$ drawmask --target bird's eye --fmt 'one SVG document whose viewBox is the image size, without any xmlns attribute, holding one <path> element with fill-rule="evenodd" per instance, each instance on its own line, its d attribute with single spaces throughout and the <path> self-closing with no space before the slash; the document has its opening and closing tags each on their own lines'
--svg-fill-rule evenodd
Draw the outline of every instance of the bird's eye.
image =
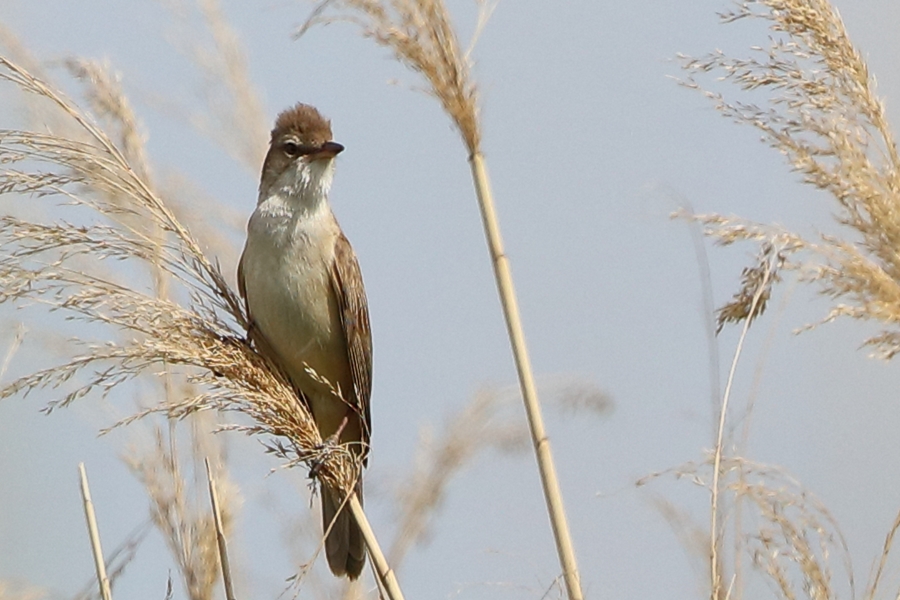
<svg viewBox="0 0 900 600">
<path fill-rule="evenodd" d="M 288 141 L 283 144 L 283 149 L 285 153 L 289 156 L 294 158 L 300 155 L 301 149 L 299 145 L 295 142 L 291 141 Z"/>
</svg>

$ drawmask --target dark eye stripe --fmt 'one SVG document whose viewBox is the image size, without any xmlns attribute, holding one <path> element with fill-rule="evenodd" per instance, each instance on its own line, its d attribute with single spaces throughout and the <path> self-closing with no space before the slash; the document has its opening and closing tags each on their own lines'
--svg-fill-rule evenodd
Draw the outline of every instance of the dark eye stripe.
<svg viewBox="0 0 900 600">
<path fill-rule="evenodd" d="M 304 155 L 308 155 L 316 152 L 321 148 L 314 146 L 302 145 L 292 141 L 287 141 L 282 144 L 282 148 L 286 154 L 292 157 L 296 157 Z"/>
</svg>

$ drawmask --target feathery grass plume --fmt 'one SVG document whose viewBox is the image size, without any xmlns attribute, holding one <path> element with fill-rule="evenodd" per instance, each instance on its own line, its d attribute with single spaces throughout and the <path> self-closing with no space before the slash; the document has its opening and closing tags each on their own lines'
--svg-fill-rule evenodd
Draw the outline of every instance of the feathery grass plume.
<svg viewBox="0 0 900 600">
<path fill-rule="evenodd" d="M 37 303 L 81 321 L 109 327 L 122 333 L 124 342 L 78 343 L 81 352 L 62 364 L 26 375 L 0 389 L 0 398 L 44 388 L 72 387 L 47 407 L 50 411 L 93 392 L 108 393 L 116 386 L 144 373 L 158 372 L 166 365 L 182 370 L 201 386 L 196 394 L 159 403 L 121 421 L 126 423 L 155 412 L 178 418 L 200 411 L 214 409 L 247 415 L 252 422 L 231 427 L 252 434 L 263 434 L 279 441 L 272 449 L 290 464 L 317 464 L 316 475 L 334 488 L 351 490 L 359 469 L 348 452 L 324 446 L 312 418 L 283 375 L 252 348 L 246 338 L 247 319 L 241 301 L 229 287 L 217 265 L 203 254 L 197 241 L 155 192 L 113 137 L 65 96 L 8 59 L 0 56 L 0 79 L 13 83 L 32 98 L 52 104 L 79 134 L 66 137 L 57 133 L 0 129 L 0 193 L 44 198 L 54 196 L 67 202 L 67 215 L 78 210 L 88 224 L 32 222 L 12 216 L 0 216 L 0 302 Z M 169 300 L 133 288 L 126 273 L 105 271 L 97 267 L 109 259 L 140 265 L 151 263 L 165 271 L 175 287 Z M 162 232 L 159 240 L 147 230 Z"/>
<path fill-rule="evenodd" d="M 145 150 L 146 137 L 142 132 L 142 127 L 121 86 L 121 75 L 113 70 L 109 63 L 69 57 L 63 64 L 71 75 L 84 83 L 84 93 L 92 113 L 100 119 L 104 131 L 110 133 L 126 159 L 137 174 L 164 203 L 178 221 L 190 223 L 192 234 L 196 235 L 197 230 L 205 234 L 201 239 L 203 247 L 215 248 L 218 255 L 234 253 L 234 248 L 221 243 L 221 230 L 210 231 L 208 209 L 201 218 L 197 218 L 198 194 L 196 190 L 185 192 L 180 188 L 190 184 L 183 178 L 177 181 L 178 193 L 163 193 L 159 188 Z M 149 238 L 158 244 L 165 236 L 158 223 L 151 221 L 147 222 L 138 215 L 130 215 L 126 212 L 120 218 L 131 218 L 129 225 L 143 230 Z M 166 271 L 159 266 L 157 260 L 153 260 L 147 266 L 151 273 L 159 296 L 166 297 L 168 285 Z M 124 204 L 131 203 L 131 198 L 119 197 L 114 191 L 108 198 L 111 204 L 120 200 Z M 256 131 L 265 132 L 265 125 Z M 266 139 L 261 133 L 256 137 Z M 211 198 L 206 203 L 214 202 Z"/>
<path fill-rule="evenodd" d="M 741 289 L 734 295 L 732 300 L 721 307 L 717 311 L 717 326 L 716 333 L 720 332 L 726 323 L 736 323 L 746 320 L 750 323 L 757 317 L 763 314 L 770 298 L 773 284 L 780 281 L 779 271 L 785 260 L 785 253 L 775 250 L 775 245 L 770 241 L 766 241 L 761 245 L 757 260 L 757 264 L 743 269 L 741 276 Z"/>
<path fill-rule="evenodd" d="M 300 37 L 313 25 L 342 21 L 356 25 L 363 36 L 392 51 L 398 61 L 424 77 L 428 84 L 428 90 L 439 102 L 458 130 L 466 148 L 498 290 L 520 383 L 549 517 L 569 600 L 581 600 L 583 596 L 577 564 L 549 439 L 546 433 L 522 326 L 508 258 L 505 253 L 484 158 L 482 154 L 477 88 L 470 73 L 469 52 L 463 53 L 444 0 L 321 0 L 295 36 Z M 480 16 L 475 35 L 482 29 L 491 10 L 489 4 L 479 0 Z"/>
<path fill-rule="evenodd" d="M 104 131 L 111 134 L 118 148 L 122 149 L 122 154 L 137 176 L 146 181 L 150 182 L 150 168 L 145 152 L 145 136 L 140 133 L 137 118 L 121 86 L 120 75 L 114 72 L 108 62 L 100 62 L 77 58 L 70 58 L 65 61 L 66 68 L 74 77 L 87 83 L 85 95 L 93 114 L 101 118 Z"/>
<path fill-rule="evenodd" d="M 157 188 L 151 177 L 151 170 L 145 150 L 145 137 L 140 131 L 138 120 L 121 86 L 121 76 L 113 70 L 108 63 L 70 57 L 64 64 L 71 75 L 85 83 L 84 93 L 93 114 L 99 118 L 104 130 L 112 135 L 117 146 L 122 149 L 123 156 L 132 167 L 139 178 L 146 182 L 151 191 L 158 195 Z M 152 277 L 157 297 L 167 299 L 169 285 L 167 274 L 159 259 L 165 235 L 159 224 L 152 221 L 146 222 L 137 215 L 132 215 L 126 212 L 118 218 L 127 221 L 127 225 L 143 232 L 145 236 L 153 245 L 155 254 L 146 265 Z M 126 205 L 131 201 L 115 190 L 105 190 L 108 202 Z M 171 374 L 167 371 L 164 377 L 164 384 L 167 391 L 171 386 Z"/>
<path fill-rule="evenodd" d="M 738 506 L 744 511 L 741 528 L 730 528 L 742 543 L 731 546 L 742 551 L 745 556 L 733 556 L 734 561 L 748 560 L 778 596 L 786 599 L 807 598 L 814 600 L 837 598 L 845 585 L 848 597 L 855 598 L 855 584 L 848 546 L 838 524 L 826 506 L 798 481 L 779 467 L 753 462 L 739 456 L 722 457 L 720 486 L 733 509 L 723 514 L 726 520 L 725 525 L 734 525 Z M 711 452 L 703 462 L 689 462 L 668 470 L 649 475 L 636 482 L 641 486 L 666 475 L 675 475 L 711 492 L 715 458 Z M 680 529 L 677 533 L 688 541 L 688 551 L 707 572 L 710 565 L 708 547 L 699 537 L 700 528 L 692 526 L 689 519 L 666 506 L 670 522 Z M 746 590 L 735 586 L 732 574 L 713 597 L 717 599 L 741 599 Z M 830 565 L 836 561 L 842 566 L 843 576 L 837 581 Z M 723 555 L 720 567 L 726 562 Z"/>
<path fill-rule="evenodd" d="M 835 598 L 838 594 L 830 564 L 836 558 L 842 561 L 850 598 L 855 597 L 855 585 L 850 557 L 846 542 L 833 516 L 819 500 L 795 480 L 779 469 L 737 458 L 729 459 L 729 468 L 740 475 L 730 482 L 729 491 L 753 513 L 759 525 L 757 531 L 747 536 L 747 551 L 755 566 L 766 575 L 782 598 L 788 599 L 805 596 L 811 599 Z"/>
<path fill-rule="evenodd" d="M 780 247 L 779 269 L 798 271 L 798 280 L 813 283 L 835 302 L 823 322 L 843 316 L 882 322 L 886 329 L 866 342 L 888 359 L 900 350 L 900 332 L 896 327 L 900 313 L 900 215 L 897 211 L 900 165 L 893 135 L 863 59 L 851 42 L 837 11 L 825 0 L 758 0 L 738 3 L 720 16 L 725 24 L 759 18 L 769 23 L 769 46 L 754 48 L 749 58 L 732 58 L 719 51 L 700 58 L 681 57 L 689 76 L 683 85 L 703 90 L 698 80 L 710 74 L 734 85 L 754 101 L 744 102 L 726 99 L 721 92 L 704 91 L 724 116 L 758 128 L 768 144 L 786 156 L 792 169 L 802 175 L 804 182 L 828 193 L 838 205 L 839 235 L 822 235 L 814 241 L 780 228 L 719 215 L 700 215 L 695 218 L 706 226 L 707 232 L 724 244 L 748 240 L 760 244 L 762 255 L 771 247 Z M 750 499 L 768 527 L 748 542 L 753 558 L 782 597 L 832 598 L 836 593 L 827 565 L 829 556 L 822 523 L 797 507 L 770 487 L 749 484 L 742 474 L 733 485 L 741 485 L 740 498 Z M 719 312 L 719 322 L 745 320 L 745 328 L 760 311 L 748 310 L 744 290 Z M 866 596 L 873 597 L 892 542 L 893 530 L 887 537 L 880 565 Z M 722 576 L 713 576 L 713 592 L 732 594 Z M 758 266 L 744 270 L 744 287 L 758 277 Z M 712 552 L 724 547 L 714 538 Z M 723 454 L 719 443 L 716 458 Z M 714 468 L 713 480 L 721 472 Z"/>
<path fill-rule="evenodd" d="M 843 316 L 882 322 L 887 328 L 865 342 L 887 359 L 900 352 L 900 331 L 896 327 L 900 314 L 900 212 L 896 209 L 900 187 L 900 164 L 895 141 L 865 62 L 852 43 L 836 10 L 825 0 L 760 0 L 740 3 L 720 16 L 725 24 L 753 18 L 768 21 L 771 33 L 768 48 L 756 48 L 750 58 L 732 58 L 719 51 L 700 58 L 680 57 L 689 76 L 684 85 L 702 90 L 698 77 L 713 74 L 755 97 L 767 96 L 762 103 L 728 101 L 721 93 L 705 91 L 725 117 L 759 128 L 765 141 L 786 156 L 792 169 L 801 174 L 805 182 L 829 193 L 838 204 L 837 221 L 845 227 L 841 236 L 821 236 L 817 243 L 795 236 L 798 247 L 811 257 L 804 269 L 804 279 L 816 283 L 822 292 L 835 301 L 824 322 Z M 718 221 L 706 216 L 712 235 L 733 239 L 757 239 L 764 225 L 734 229 L 735 219 L 720 217 Z"/>
</svg>

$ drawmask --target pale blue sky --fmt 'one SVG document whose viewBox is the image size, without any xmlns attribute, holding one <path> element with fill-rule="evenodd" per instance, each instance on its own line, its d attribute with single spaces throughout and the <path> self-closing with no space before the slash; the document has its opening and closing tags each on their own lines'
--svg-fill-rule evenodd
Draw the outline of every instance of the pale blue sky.
<svg viewBox="0 0 900 600">
<path fill-rule="evenodd" d="M 705 494 L 689 483 L 665 477 L 649 490 L 632 487 L 638 478 L 700 457 L 712 445 L 708 356 L 698 267 L 688 228 L 667 218 L 684 197 L 698 210 L 731 213 L 810 231 L 830 228 L 831 199 L 801 185 L 778 154 L 759 143 L 756 131 L 727 122 L 701 95 L 675 85 L 677 52 L 698 55 L 719 47 L 739 54 L 767 39 L 762 22 L 720 26 L 715 15 L 727 2 L 520 2 L 500 2 L 474 53 L 483 107 L 484 145 L 536 372 L 543 382 L 565 375 L 594 384 L 612 396 L 616 410 L 606 417 L 547 414 L 586 593 L 591 598 L 685 599 L 704 595 L 704 580 L 652 503 L 658 497 L 672 501 L 705 525 Z M 332 119 L 335 139 L 347 147 L 338 164 L 332 203 L 360 258 L 368 290 L 375 344 L 374 429 L 368 504 L 376 531 L 393 531 L 387 489 L 409 466 L 420 427 L 439 424 L 483 386 L 511 386 L 515 379 L 463 148 L 436 101 L 406 88 L 420 82 L 346 25 L 318 29 L 296 43 L 289 36 L 309 11 L 305 3 L 227 1 L 224 7 L 247 49 L 253 82 L 261 89 L 268 118 L 299 100 L 313 104 Z M 736 387 L 742 402 L 765 350 L 748 456 L 784 466 L 822 498 L 842 525 L 862 583 L 900 504 L 895 474 L 900 468 L 897 366 L 870 360 L 858 346 L 872 329 L 841 322 L 795 338 L 790 331 L 825 314 L 827 304 L 807 290 L 787 283 L 752 334 Z M 94 437 L 110 420 L 91 399 L 51 417 L 41 416 L 42 394 L 0 402 L 0 580 L 16 576 L 68 598 L 90 580 L 92 570 L 77 491 L 76 464 L 87 462 L 105 546 L 112 549 L 146 516 L 142 491 L 118 460 L 120 440 Z M 177 168 L 190 173 L 208 195 L 247 217 L 255 204 L 257 176 L 155 106 L 154 96 L 173 97 L 196 108 L 197 77 L 164 38 L 173 31 L 164 10 L 153 1 L 49 1 L 0 3 L 0 22 L 11 29 L 42 59 L 53 62 L 71 55 L 108 59 L 119 72 L 149 135 L 148 149 L 160 172 Z M 539 598 L 559 571 L 532 458 L 487 453 L 453 483 L 428 545 L 414 549 L 399 574 L 407 598 Z M 275 510 L 309 510 L 285 476 L 264 477 L 273 464 L 255 444 L 235 439 L 231 454 L 246 503 L 238 524 L 237 561 L 245 584 L 238 597 L 274 597 L 291 570 Z M 836 3 L 877 79 L 892 121 L 900 123 L 897 28 L 900 5 L 886 0 L 846 0 Z M 118 589 L 119 598 L 162 599 L 170 563 L 157 537 L 150 539 Z M 753 248 L 709 249 L 716 305 L 729 298 Z M 470 32 L 475 13 L 470 2 L 451 2 L 461 29 Z M 723 369 L 732 354 L 737 332 L 729 328 L 719 339 Z M 231 273 L 243 238 L 235 234 L 222 266 Z M 11 375 L 26 372 L 35 351 L 24 349 L 11 368 Z M 0 110 L 0 127 L 20 126 L 20 112 Z M 133 406 L 134 390 L 112 402 L 122 414 Z"/>
</svg>

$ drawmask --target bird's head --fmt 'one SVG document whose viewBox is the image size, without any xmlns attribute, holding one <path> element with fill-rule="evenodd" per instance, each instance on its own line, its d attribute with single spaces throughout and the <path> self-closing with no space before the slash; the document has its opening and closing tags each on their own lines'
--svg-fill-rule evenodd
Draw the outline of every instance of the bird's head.
<svg viewBox="0 0 900 600">
<path fill-rule="evenodd" d="M 272 130 L 269 149 L 263 165 L 260 184 L 260 201 L 276 193 L 303 203 L 316 204 L 326 198 L 331 185 L 334 168 L 334 157 L 345 148 L 333 141 L 330 123 L 312 106 L 299 103 L 293 107 L 280 113 Z"/>
</svg>

